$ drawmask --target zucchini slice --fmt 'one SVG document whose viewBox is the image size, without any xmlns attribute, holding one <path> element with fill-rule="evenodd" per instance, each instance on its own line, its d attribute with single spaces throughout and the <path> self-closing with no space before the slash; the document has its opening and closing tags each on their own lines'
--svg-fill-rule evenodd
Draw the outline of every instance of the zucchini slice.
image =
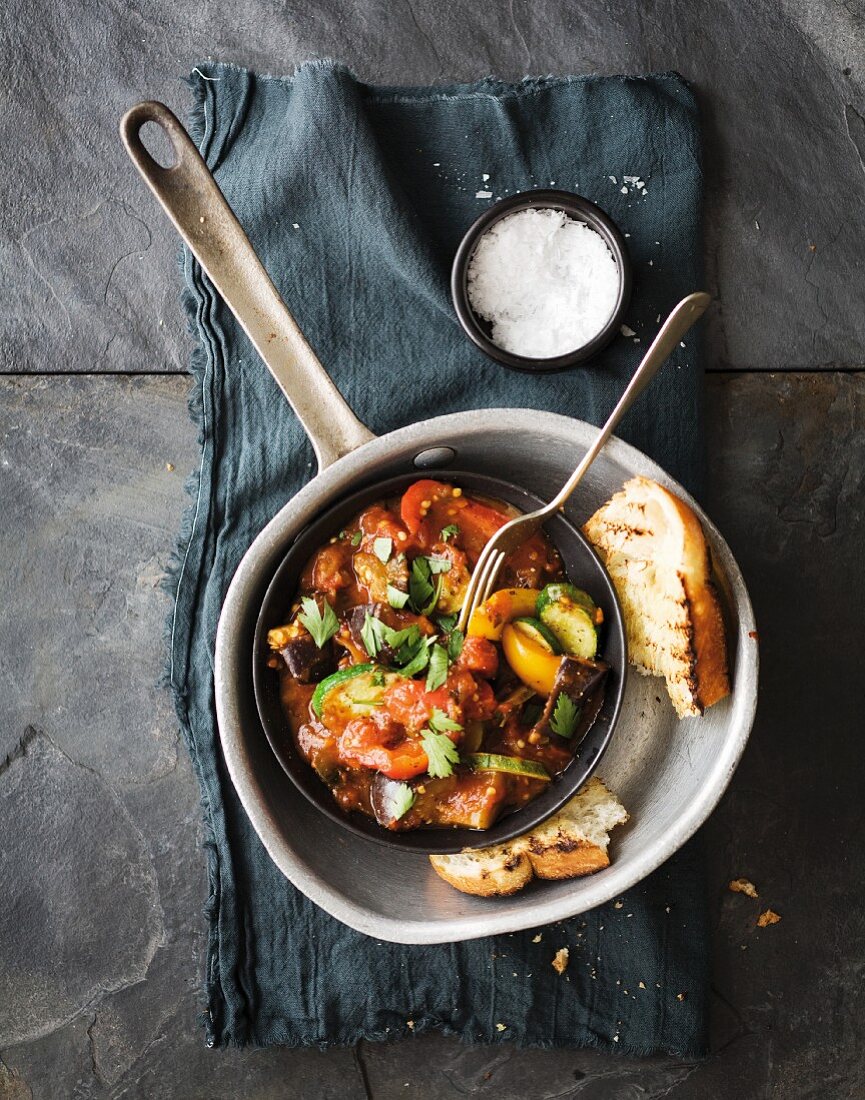
<svg viewBox="0 0 865 1100">
<path fill-rule="evenodd" d="M 570 584 L 550 584 L 541 592 L 537 606 L 539 619 L 553 634 L 566 654 L 585 659 L 593 659 L 597 652 L 598 640 L 593 601 L 581 590 Z M 587 600 L 592 604 L 592 610 L 586 607 Z"/>
<path fill-rule="evenodd" d="M 313 710 L 329 728 L 344 726 L 351 718 L 367 716 L 382 703 L 385 690 L 401 677 L 396 674 L 370 662 L 351 666 L 339 670 L 319 683 L 312 696 L 311 705 Z M 337 721 L 328 721 L 329 716 Z"/>
<path fill-rule="evenodd" d="M 465 756 L 462 759 L 476 770 L 507 773 L 507 774 L 549 781 L 551 778 L 547 770 L 540 764 L 534 761 L 520 758 L 494 754 L 478 753 Z"/>
<path fill-rule="evenodd" d="M 540 619 L 522 617 L 515 620 L 521 627 L 524 632 L 542 648 L 556 655 L 561 655 L 562 649 L 555 635 Z"/>
<path fill-rule="evenodd" d="M 547 585 L 539 594 L 536 605 L 536 613 L 540 618 L 544 607 L 565 597 L 575 604 L 583 607 L 593 619 L 597 604 L 587 592 L 568 582 L 554 582 Z"/>
</svg>

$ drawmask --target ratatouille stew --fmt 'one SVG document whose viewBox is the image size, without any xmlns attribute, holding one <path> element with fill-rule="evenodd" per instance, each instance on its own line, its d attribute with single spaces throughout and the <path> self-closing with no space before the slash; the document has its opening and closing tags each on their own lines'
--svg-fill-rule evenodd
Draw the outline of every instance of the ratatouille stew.
<svg viewBox="0 0 865 1100">
<path fill-rule="evenodd" d="M 467 495 L 457 486 L 434 480 L 418 480 L 400 498 L 383 500 L 366 508 L 315 553 L 305 567 L 285 624 L 268 631 L 268 665 L 279 673 L 281 699 L 296 746 L 345 812 L 360 811 L 392 830 L 437 827 L 489 828 L 501 814 L 533 800 L 567 764 L 601 707 L 609 665 L 598 658 L 598 636 L 604 615 L 589 594 L 568 583 L 557 551 L 540 531 L 507 557 L 499 575 L 502 586 L 474 614 L 464 635 L 455 627 L 471 572 L 487 540 L 517 512 L 508 505 Z"/>
</svg>

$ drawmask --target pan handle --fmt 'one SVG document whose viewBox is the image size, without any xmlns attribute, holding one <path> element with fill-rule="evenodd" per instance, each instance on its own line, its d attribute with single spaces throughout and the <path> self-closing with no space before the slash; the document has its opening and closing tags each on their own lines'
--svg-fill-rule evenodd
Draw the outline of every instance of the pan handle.
<svg viewBox="0 0 865 1100">
<path fill-rule="evenodd" d="M 162 103 L 150 101 L 133 106 L 123 117 L 119 130 L 127 151 L 138 170 L 256 348 L 297 415 L 313 445 L 320 470 L 374 437 L 371 432 L 358 420 L 326 372 L 285 305 L 192 140 L 174 114 Z M 140 139 L 140 129 L 149 121 L 159 126 L 170 140 L 175 160 L 171 167 L 163 167 L 151 156 Z"/>
</svg>

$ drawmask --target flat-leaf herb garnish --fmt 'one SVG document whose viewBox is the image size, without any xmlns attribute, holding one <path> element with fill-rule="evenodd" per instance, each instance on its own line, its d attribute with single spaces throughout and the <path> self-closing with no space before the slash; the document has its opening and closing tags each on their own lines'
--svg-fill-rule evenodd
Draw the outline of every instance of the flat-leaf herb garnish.
<svg viewBox="0 0 865 1100">
<path fill-rule="evenodd" d="M 438 625 L 445 634 L 449 634 L 454 628 L 458 621 L 458 614 L 442 614 L 435 617 Z"/>
<path fill-rule="evenodd" d="M 426 692 L 433 692 L 443 685 L 447 681 L 448 665 L 448 657 L 447 650 L 441 645 L 437 643 L 432 646 L 426 683 Z"/>
<path fill-rule="evenodd" d="M 460 762 L 459 753 L 454 743 L 446 733 L 438 733 L 430 728 L 425 728 L 422 732 L 422 746 L 427 756 L 428 762 L 427 772 L 432 778 L 444 778 L 450 776 L 453 772 L 453 765 Z"/>
<path fill-rule="evenodd" d="M 428 722 L 429 727 L 435 732 L 454 732 L 463 730 L 463 726 L 449 717 L 446 713 L 439 708 L 434 707 Z"/>
<path fill-rule="evenodd" d="M 408 677 L 412 677 L 425 670 L 429 664 L 430 656 L 430 647 L 435 643 L 435 637 L 422 639 L 415 653 L 405 665 L 398 670 L 402 676 Z"/>
<path fill-rule="evenodd" d="M 358 530 L 352 536 L 350 540 L 351 546 L 355 548 L 359 546 L 362 540 L 363 535 L 362 531 Z"/>
<path fill-rule="evenodd" d="M 409 593 L 413 607 L 418 611 L 427 604 L 435 592 L 435 588 L 430 579 L 431 575 L 427 559 L 421 556 L 413 559 L 409 582 Z"/>
<path fill-rule="evenodd" d="M 411 788 L 406 783 L 402 782 L 397 784 L 392 788 L 391 808 L 394 820 L 399 820 L 410 810 L 415 801 L 415 796 Z"/>
<path fill-rule="evenodd" d="M 361 639 L 370 657 L 376 657 L 384 641 L 383 632 L 386 625 L 367 611 L 360 633 Z"/>
<path fill-rule="evenodd" d="M 299 620 L 311 635 L 317 647 L 321 649 L 328 640 L 336 634 L 339 628 L 338 618 L 326 598 L 323 602 L 324 610 L 320 610 L 316 601 L 313 597 L 303 597 L 301 601 L 302 611 L 298 616 Z"/>
<path fill-rule="evenodd" d="M 557 699 L 550 723 L 552 730 L 558 735 L 565 738 L 572 738 L 580 718 L 581 710 L 563 691 Z"/>
<path fill-rule="evenodd" d="M 375 555 L 381 562 L 386 564 L 390 558 L 393 550 L 393 540 L 389 537 L 377 537 L 373 543 L 373 551 Z"/>
<path fill-rule="evenodd" d="M 384 645 L 395 651 L 397 663 L 403 663 L 414 657 L 422 640 L 420 629 L 415 623 L 399 630 L 392 628 L 367 611 L 360 633 L 361 639 L 370 657 L 376 657 Z"/>
<path fill-rule="evenodd" d="M 404 608 L 409 599 L 409 593 L 401 590 L 390 584 L 387 584 L 386 594 L 389 605 L 393 608 L 398 609 Z"/>
<path fill-rule="evenodd" d="M 456 524 L 448 524 L 441 530 L 440 535 L 441 541 L 448 542 L 450 538 L 455 538 L 459 533 L 459 526 Z"/>
<path fill-rule="evenodd" d="M 434 574 L 440 574 L 450 568 L 450 563 L 442 559 L 437 559 L 420 556 L 413 560 L 409 581 L 409 590 L 411 603 L 415 611 L 421 615 L 429 615 L 437 604 L 442 588 L 442 579 L 439 575 L 434 583 L 432 579 Z M 447 568 L 441 567 L 443 562 Z"/>
<path fill-rule="evenodd" d="M 447 644 L 447 652 L 448 658 L 451 663 L 456 662 L 462 651 L 464 640 L 464 635 L 462 631 L 455 628 L 449 633 Z"/>
</svg>

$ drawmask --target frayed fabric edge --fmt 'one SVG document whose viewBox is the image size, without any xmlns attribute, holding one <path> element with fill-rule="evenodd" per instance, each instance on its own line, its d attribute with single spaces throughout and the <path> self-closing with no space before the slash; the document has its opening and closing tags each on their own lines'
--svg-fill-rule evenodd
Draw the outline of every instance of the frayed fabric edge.
<svg viewBox="0 0 865 1100">
<path fill-rule="evenodd" d="M 352 1048 L 360 1042 L 378 1043 L 406 1039 L 424 1033 L 434 1033 L 457 1039 L 468 1045 L 505 1046 L 520 1049 L 550 1050 L 555 1049 L 593 1049 L 623 1057 L 639 1057 L 667 1056 L 697 1063 L 706 1059 L 709 1052 L 705 1045 L 688 1049 L 676 1049 L 671 1047 L 632 1044 L 622 1040 L 616 1041 L 588 1030 L 569 1040 L 508 1036 L 507 1031 L 492 1035 L 479 1029 L 462 1028 L 434 1017 L 417 1019 L 411 1028 L 405 1025 L 371 1030 L 355 1031 L 337 1038 L 323 1039 L 317 1036 L 305 1036 L 294 1040 L 286 1030 L 275 1029 L 274 1033 L 263 1038 L 251 1037 L 226 1037 L 219 1045 L 223 1048 L 262 1048 L 277 1045 L 291 1049 L 310 1048 L 323 1051 Z"/>
<path fill-rule="evenodd" d="M 201 1007 L 199 1018 L 205 1029 L 205 1042 L 210 1048 L 221 1044 L 214 1016 L 221 1017 L 222 991 L 210 976 L 218 972 L 219 945 L 218 934 L 219 908 L 219 854 L 212 814 L 192 729 L 187 696 L 177 673 L 178 664 L 188 664 L 190 641 L 188 624 L 181 621 L 181 587 L 201 515 L 201 490 L 207 444 L 205 397 L 202 387 L 211 362 L 196 317 L 198 298 L 186 275 L 186 250 L 181 248 L 176 259 L 183 283 L 181 307 L 187 319 L 188 330 L 196 342 L 189 359 L 190 389 L 187 398 L 188 416 L 196 427 L 200 456 L 199 465 L 188 476 L 183 486 L 187 501 L 183 511 L 180 528 L 160 586 L 171 601 L 163 627 L 164 663 L 159 685 L 170 692 L 179 726 L 198 782 L 203 832 L 202 848 L 205 854 L 209 894 L 201 911 L 207 924 L 207 946 L 204 990 L 198 999 Z M 193 101 L 187 122 L 188 132 L 197 149 L 201 147 L 205 129 L 205 111 L 203 86 L 190 79 Z"/>
</svg>

